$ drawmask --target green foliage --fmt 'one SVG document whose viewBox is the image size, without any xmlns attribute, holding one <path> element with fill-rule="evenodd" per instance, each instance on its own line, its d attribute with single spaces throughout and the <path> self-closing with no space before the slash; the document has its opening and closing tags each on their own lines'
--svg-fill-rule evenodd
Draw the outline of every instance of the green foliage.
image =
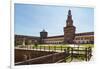
<svg viewBox="0 0 100 69">
<path fill-rule="evenodd" d="M 80 46 L 87 47 L 92 47 L 93 49 L 94 45 L 95 44 L 80 44 Z"/>
</svg>

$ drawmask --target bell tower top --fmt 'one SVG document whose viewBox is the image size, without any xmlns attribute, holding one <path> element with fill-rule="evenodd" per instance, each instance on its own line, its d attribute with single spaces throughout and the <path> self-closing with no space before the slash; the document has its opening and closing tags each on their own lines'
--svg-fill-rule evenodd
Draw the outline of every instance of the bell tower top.
<svg viewBox="0 0 100 69">
<path fill-rule="evenodd" d="M 68 13 L 66 23 L 66 27 L 69 26 L 73 26 L 73 22 L 71 12 L 71 10 L 68 10 Z"/>
<path fill-rule="evenodd" d="M 69 10 L 68 13 L 68 15 L 71 15 L 71 10 Z"/>
</svg>

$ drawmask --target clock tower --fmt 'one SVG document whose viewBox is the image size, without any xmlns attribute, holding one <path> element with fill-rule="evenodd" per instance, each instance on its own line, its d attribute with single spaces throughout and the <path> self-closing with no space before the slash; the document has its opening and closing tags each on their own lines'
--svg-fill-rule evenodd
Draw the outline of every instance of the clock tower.
<svg viewBox="0 0 100 69">
<path fill-rule="evenodd" d="M 73 22 L 71 13 L 71 9 L 70 11 L 69 9 L 67 18 L 66 22 L 66 26 L 64 28 L 64 43 L 67 44 L 73 44 L 74 43 L 73 39 L 74 41 L 76 28 L 77 27 L 73 26 Z"/>
</svg>

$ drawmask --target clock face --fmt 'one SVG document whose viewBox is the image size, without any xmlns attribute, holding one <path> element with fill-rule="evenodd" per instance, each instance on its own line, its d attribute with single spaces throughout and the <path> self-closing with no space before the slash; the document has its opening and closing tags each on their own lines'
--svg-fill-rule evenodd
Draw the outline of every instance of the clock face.
<svg viewBox="0 0 100 69">
<path fill-rule="evenodd" d="M 69 26 L 70 24 L 68 21 L 67 25 Z"/>
</svg>

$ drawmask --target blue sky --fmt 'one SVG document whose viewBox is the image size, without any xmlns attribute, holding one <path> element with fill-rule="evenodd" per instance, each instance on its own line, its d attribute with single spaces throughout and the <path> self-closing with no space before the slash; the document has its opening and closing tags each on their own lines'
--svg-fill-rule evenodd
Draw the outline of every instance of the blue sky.
<svg viewBox="0 0 100 69">
<path fill-rule="evenodd" d="M 89 32 L 94 31 L 94 10 L 93 8 L 79 7 L 63 6 L 46 6 L 42 5 L 26 4 L 17 4 L 17 2 L 14 6 L 14 20 L 15 34 L 25 35 L 36 36 L 40 36 L 39 32 L 40 33 L 44 28 L 48 33 L 48 36 L 62 35 L 64 34 L 63 29 L 63 27 L 67 26 L 66 25 L 66 21 L 69 8 L 70 9 L 72 14 L 73 24 L 76 28 L 76 33 L 85 32 Z"/>
</svg>

